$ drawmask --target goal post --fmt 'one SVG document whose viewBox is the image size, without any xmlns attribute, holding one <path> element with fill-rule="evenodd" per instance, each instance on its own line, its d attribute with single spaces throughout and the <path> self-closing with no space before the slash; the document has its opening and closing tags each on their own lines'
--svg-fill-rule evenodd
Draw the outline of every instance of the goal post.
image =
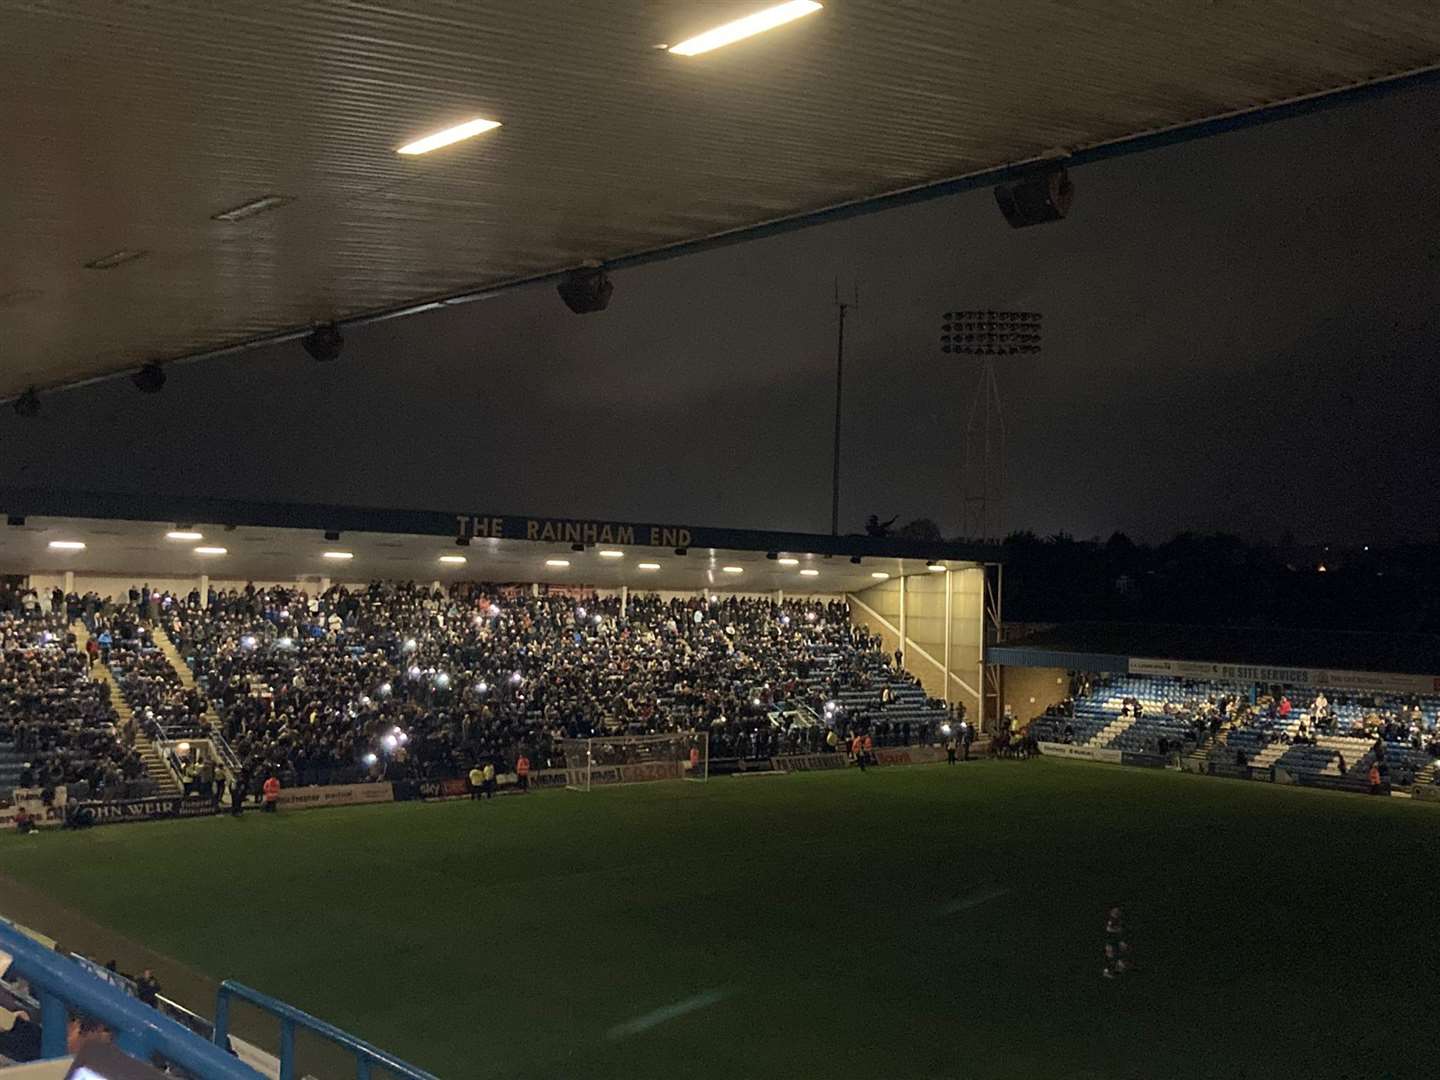
<svg viewBox="0 0 1440 1080">
<path fill-rule="evenodd" d="M 675 732 L 662 734 L 631 736 L 604 736 L 581 739 L 566 739 L 561 742 L 567 774 L 566 788 L 587 792 L 594 786 L 673 780 L 704 781 L 708 779 L 709 755 L 708 732 Z"/>
</svg>

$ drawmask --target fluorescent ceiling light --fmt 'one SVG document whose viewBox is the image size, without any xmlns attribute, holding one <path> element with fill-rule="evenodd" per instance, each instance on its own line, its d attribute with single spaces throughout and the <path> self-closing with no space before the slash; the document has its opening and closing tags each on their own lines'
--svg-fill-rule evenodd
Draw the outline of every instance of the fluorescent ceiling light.
<svg viewBox="0 0 1440 1080">
<path fill-rule="evenodd" d="M 871 577 L 878 580 L 884 580 L 890 577 L 888 573 L 881 571 L 872 571 Z"/>
<path fill-rule="evenodd" d="M 291 200 L 283 195 L 268 194 L 258 198 L 212 215 L 213 220 L 231 223 L 249 218 L 287 203 Z"/>
<path fill-rule="evenodd" d="M 780 557 L 778 560 L 779 565 L 789 567 L 799 566 L 799 559 L 794 557 Z"/>
<path fill-rule="evenodd" d="M 121 249 L 100 257 L 84 264 L 84 268 L 102 270 L 111 269 L 121 265 L 141 258 L 148 254 L 146 250 L 126 249 Z"/>
<path fill-rule="evenodd" d="M 502 126 L 499 122 L 481 118 L 477 118 L 434 133 L 400 147 L 396 152 L 403 155 L 419 155 L 472 137 Z"/>
<path fill-rule="evenodd" d="M 197 531 L 185 530 L 173 530 L 166 533 L 166 539 L 173 541 L 198 541 L 203 539 L 203 534 Z"/>
<path fill-rule="evenodd" d="M 608 549 L 597 552 L 601 558 L 612 559 L 620 559 L 624 557 L 624 552 L 621 550 Z"/>
<path fill-rule="evenodd" d="M 719 48 L 772 29 L 804 16 L 820 11 L 824 5 L 814 0 L 791 0 L 722 25 L 670 47 L 669 51 L 682 56 L 693 56 Z"/>
<path fill-rule="evenodd" d="M 340 561 L 345 560 L 349 560 L 353 558 L 353 553 L 346 551 L 326 551 L 322 553 L 322 558 Z"/>
<path fill-rule="evenodd" d="M 86 549 L 86 544 L 80 541 L 58 540 L 53 540 L 49 542 L 49 548 L 56 550 L 71 551 L 76 551 Z"/>
<path fill-rule="evenodd" d="M 810 577 L 818 576 L 820 572 L 818 569 L 810 568 L 800 570 L 800 575 Z"/>
<path fill-rule="evenodd" d="M 659 563 L 649 562 L 644 562 L 637 564 L 637 569 L 644 571 L 657 571 L 661 568 Z"/>
<path fill-rule="evenodd" d="M 568 568 L 570 564 L 568 560 L 564 559 L 555 558 L 553 559 L 548 559 L 544 562 L 547 567 L 559 569 Z"/>
<path fill-rule="evenodd" d="M 729 574 L 740 574 L 744 572 L 742 567 L 736 566 L 722 566 L 722 572 Z"/>
<path fill-rule="evenodd" d="M 195 554 L 203 556 L 222 556 L 228 553 L 226 547 L 212 546 L 202 546 L 194 549 Z"/>
<path fill-rule="evenodd" d="M 931 572 L 944 572 L 947 568 L 944 564 L 933 561 L 927 564 L 927 570 Z"/>
<path fill-rule="evenodd" d="M 462 565 L 467 562 L 466 557 L 460 555 L 450 554 L 439 556 L 439 562 L 454 565 Z"/>
</svg>

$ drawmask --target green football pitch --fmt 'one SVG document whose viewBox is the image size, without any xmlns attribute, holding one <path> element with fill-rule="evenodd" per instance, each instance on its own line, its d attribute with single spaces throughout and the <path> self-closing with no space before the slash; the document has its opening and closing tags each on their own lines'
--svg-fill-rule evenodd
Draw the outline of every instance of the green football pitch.
<svg viewBox="0 0 1440 1080">
<path fill-rule="evenodd" d="M 1403 1077 L 1433 1074 L 1440 1038 L 1426 1003 L 1440 954 L 1433 865 L 1440 807 L 1120 767 L 1036 761 L 881 769 L 536 794 L 484 803 L 406 804 L 118 826 L 0 841 L 0 909 L 98 957 L 113 950 L 125 970 L 154 960 L 165 986 L 208 1015 L 207 981 L 230 976 L 292 1002 L 448 1078 L 1072 1078 Z M 1123 903 L 1137 968 L 1119 980 L 1101 979 L 1104 911 Z"/>
</svg>

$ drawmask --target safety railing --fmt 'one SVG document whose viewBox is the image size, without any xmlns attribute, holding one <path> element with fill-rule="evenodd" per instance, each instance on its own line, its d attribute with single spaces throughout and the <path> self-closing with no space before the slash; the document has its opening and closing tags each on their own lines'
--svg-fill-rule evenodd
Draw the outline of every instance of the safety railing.
<svg viewBox="0 0 1440 1080">
<path fill-rule="evenodd" d="M 280 1022 L 280 1080 L 296 1080 L 295 1039 L 298 1028 L 307 1030 L 353 1054 L 355 1059 L 357 1080 L 372 1080 L 373 1069 L 378 1067 L 403 1080 L 439 1080 L 434 1075 L 399 1059 L 373 1045 L 303 1011 L 232 980 L 225 980 L 217 994 L 214 1041 L 223 1046 L 229 1030 L 231 998 L 235 998 L 249 1003 L 278 1018 Z"/>
<path fill-rule="evenodd" d="M 0 922 L 0 950 L 11 957 L 10 973 L 25 978 L 40 1006 L 41 1058 L 51 1059 L 67 1055 L 67 1029 L 71 1012 L 79 1013 L 103 1023 L 113 1031 L 118 1048 L 141 1061 L 150 1061 L 156 1055 L 188 1072 L 212 1080 L 263 1080 L 262 1075 L 227 1053 L 223 1042 L 211 1043 L 89 972 L 69 957 L 41 945 L 11 925 Z"/>
</svg>

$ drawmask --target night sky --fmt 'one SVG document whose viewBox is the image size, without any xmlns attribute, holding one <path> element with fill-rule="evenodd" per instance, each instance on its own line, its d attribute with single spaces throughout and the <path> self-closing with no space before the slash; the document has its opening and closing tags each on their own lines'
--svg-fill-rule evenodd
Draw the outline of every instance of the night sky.
<svg viewBox="0 0 1440 1080">
<path fill-rule="evenodd" d="M 1045 312 L 1045 354 L 1007 360 L 1001 379 L 1011 435 L 1007 527 L 1158 539 L 1188 528 L 1355 543 L 1435 538 L 1440 527 L 1440 121 L 1440 89 L 1431 87 L 1074 171 L 1077 201 L 1069 221 L 1016 232 L 1004 224 L 988 189 L 618 274 L 609 312 L 577 319 L 547 287 L 349 332 L 343 360 L 321 367 L 293 344 L 171 370 L 164 394 L 143 398 L 125 381 L 49 396 L 38 420 L 0 415 L 0 484 L 231 496 L 257 499 L 829 531 L 835 280 L 860 291 L 847 358 L 842 530 L 858 530 L 865 514 L 936 517 L 947 533 L 958 531 L 961 442 L 976 363 L 938 353 L 940 313 L 955 307 L 1011 307 Z"/>
</svg>

